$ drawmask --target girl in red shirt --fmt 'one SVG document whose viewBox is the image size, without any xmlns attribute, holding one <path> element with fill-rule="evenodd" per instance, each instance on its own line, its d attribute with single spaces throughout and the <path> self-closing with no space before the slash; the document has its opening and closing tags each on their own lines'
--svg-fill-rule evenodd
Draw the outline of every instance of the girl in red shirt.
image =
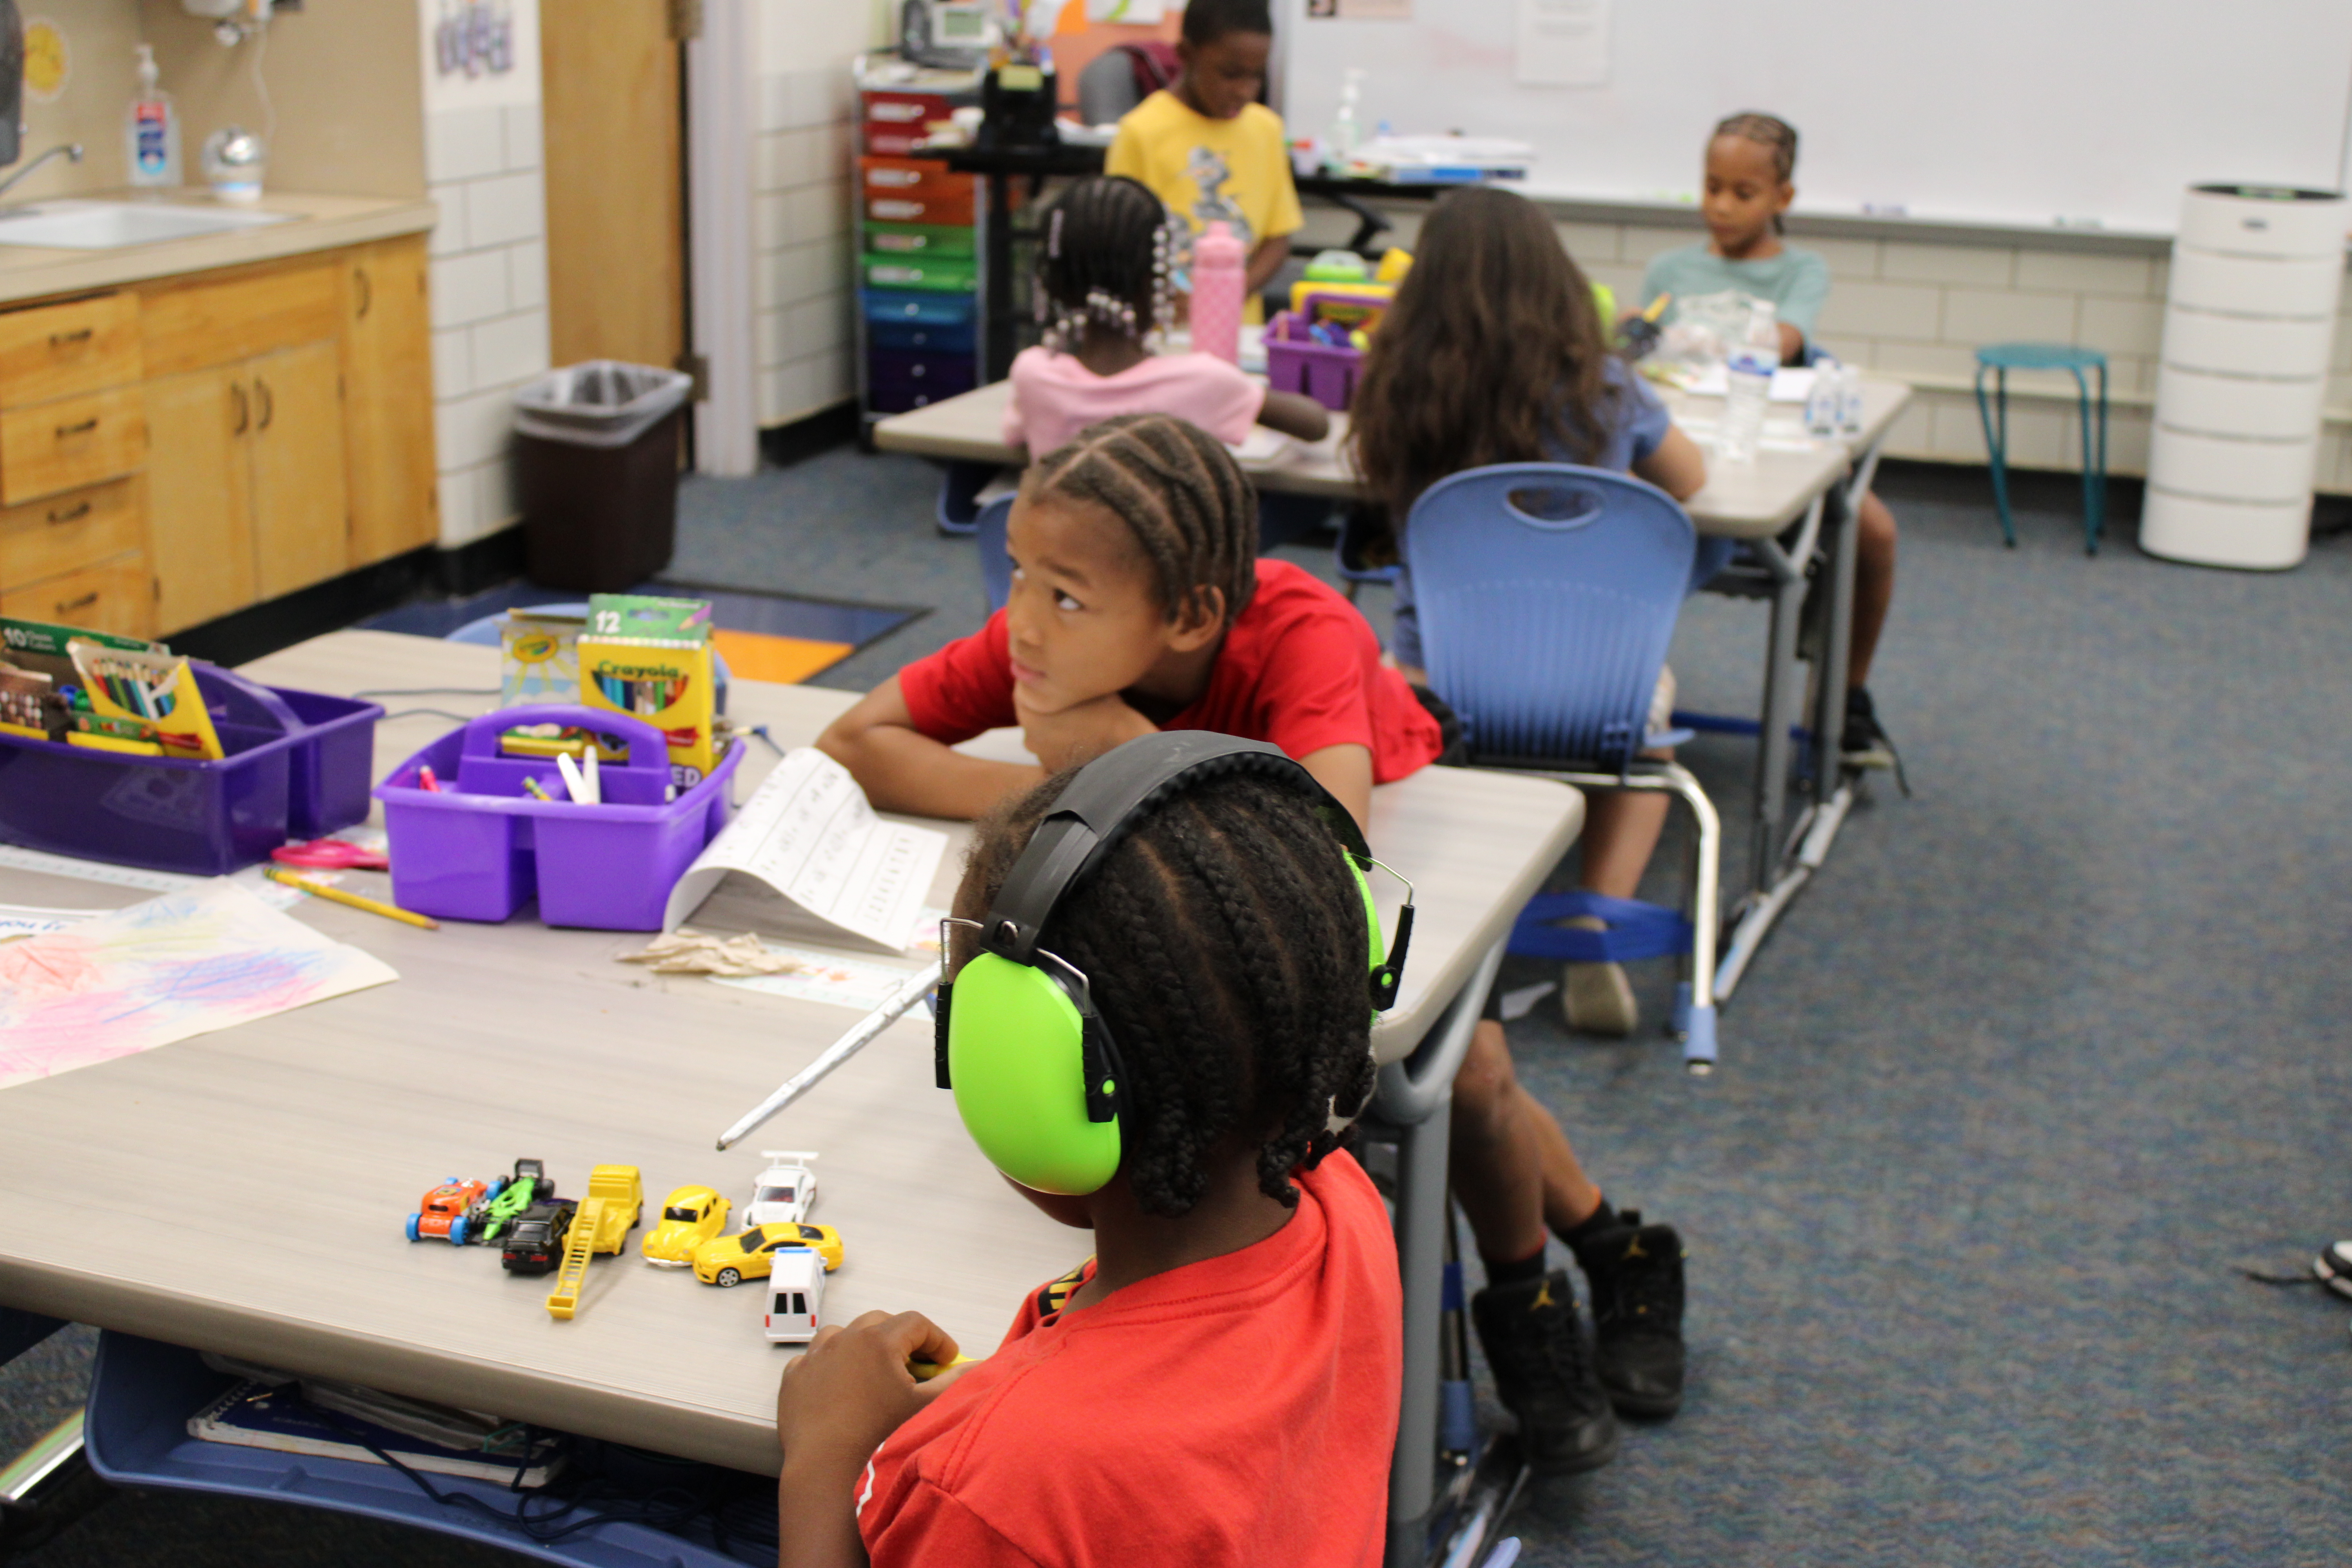
<svg viewBox="0 0 2352 1568">
<path fill-rule="evenodd" d="M 918 1313 L 869 1313 L 847 1328 L 827 1328 L 785 1372 L 778 1396 L 783 1568 L 957 1564 L 962 1567 L 1373 1568 L 1381 1561 L 1387 1479 L 1401 1392 L 1402 1308 L 1397 1262 L 1382 1202 L 1354 1159 L 1335 1148 L 1329 1115 L 1361 1106 L 1371 1091 L 1364 906 L 1337 844 L 1303 792 L 1258 774 L 1197 779 L 1148 812 L 1048 917 L 1038 942 L 1078 970 L 1119 1049 L 1130 1101 L 1119 1113 L 1123 1155 L 1108 1184 L 1083 1197 L 1022 1192 L 1057 1220 L 1093 1230 L 1096 1257 L 1024 1303 L 993 1356 L 918 1384 L 907 1362 L 953 1363 L 955 1342 Z M 958 915 L 981 920 L 1067 779 L 1054 780 L 982 828 L 955 904 Z"/>
<path fill-rule="evenodd" d="M 1356 608 L 1302 568 L 1257 556 L 1257 518 L 1247 479 L 1223 444 L 1180 418 L 1147 414 L 1103 421 L 1030 468 L 1011 515 L 1007 544 L 1014 567 L 1010 601 L 981 631 L 906 668 L 829 726 L 816 743 L 850 771 L 878 809 L 954 818 L 974 818 L 1052 773 L 1163 728 L 1210 730 L 1280 745 L 1364 824 L 1371 789 L 1436 760 L 1444 745 L 1440 725 L 1395 668 L 1381 665 L 1377 637 Z M 1040 766 L 971 758 L 950 748 L 988 729 L 1016 725 Z"/>
</svg>

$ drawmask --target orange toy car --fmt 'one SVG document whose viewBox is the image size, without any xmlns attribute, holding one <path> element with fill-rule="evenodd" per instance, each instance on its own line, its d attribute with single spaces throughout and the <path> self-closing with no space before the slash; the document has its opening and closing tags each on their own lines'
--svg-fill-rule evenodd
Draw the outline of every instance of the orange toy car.
<svg viewBox="0 0 2352 1568">
<path fill-rule="evenodd" d="M 478 1180 L 462 1181 L 453 1177 L 424 1194 L 419 1212 L 409 1215 L 405 1223 L 405 1236 L 412 1242 L 428 1238 L 443 1238 L 460 1247 L 468 1239 L 469 1212 L 494 1192 L 488 1184 Z"/>
</svg>

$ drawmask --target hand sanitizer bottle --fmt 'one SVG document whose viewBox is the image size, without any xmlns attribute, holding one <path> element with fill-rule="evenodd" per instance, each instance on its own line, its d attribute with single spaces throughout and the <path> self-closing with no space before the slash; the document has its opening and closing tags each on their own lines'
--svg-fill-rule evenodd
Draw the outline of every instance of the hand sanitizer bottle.
<svg viewBox="0 0 2352 1568">
<path fill-rule="evenodd" d="M 140 187 L 176 187 L 182 184 L 181 137 L 180 121 L 170 96 L 157 86 L 159 74 L 150 45 L 137 44 L 139 89 L 128 110 L 125 128 L 129 184 Z"/>
</svg>

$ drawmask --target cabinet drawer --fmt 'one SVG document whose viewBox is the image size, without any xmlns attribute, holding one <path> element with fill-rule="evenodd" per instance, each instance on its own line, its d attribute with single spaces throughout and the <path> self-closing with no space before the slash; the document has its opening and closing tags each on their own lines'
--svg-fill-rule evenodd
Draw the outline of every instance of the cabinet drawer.
<svg viewBox="0 0 2352 1568">
<path fill-rule="evenodd" d="M 311 263 L 231 275 L 215 281 L 194 281 L 158 288 L 145 294 L 140 313 L 145 373 L 151 379 L 210 367 L 335 337 L 341 326 L 340 269 L 331 264 Z"/>
<path fill-rule="evenodd" d="M 72 626 L 136 637 L 148 637 L 152 616 L 152 590 L 143 553 L 131 552 L 80 570 L 0 594 L 0 615 Z"/>
<path fill-rule="evenodd" d="M 130 387 L 0 414 L 0 504 L 13 505 L 125 474 L 140 467 L 144 451 L 143 402 L 140 388 Z"/>
<path fill-rule="evenodd" d="M 142 546 L 143 533 L 134 479 L 128 478 L 0 510 L 0 589 L 11 589 L 84 568 Z"/>
<path fill-rule="evenodd" d="M 137 296 L 124 293 L 0 313 L 0 408 L 12 409 L 135 383 L 142 377 Z"/>
</svg>

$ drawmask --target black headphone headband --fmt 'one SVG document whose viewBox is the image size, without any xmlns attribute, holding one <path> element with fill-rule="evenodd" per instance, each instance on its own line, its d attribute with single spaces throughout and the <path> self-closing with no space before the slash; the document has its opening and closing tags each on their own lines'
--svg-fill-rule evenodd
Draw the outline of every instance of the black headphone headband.
<svg viewBox="0 0 2352 1568">
<path fill-rule="evenodd" d="M 1344 849 L 1367 865 L 1370 850 L 1355 820 L 1303 766 L 1272 744 L 1201 731 L 1174 731 L 1148 735 L 1124 743 L 1082 768 L 1034 834 L 994 900 L 980 939 L 984 949 L 1023 964 L 1033 964 L 1039 937 L 1054 909 L 1133 827 L 1165 799 L 1208 778 L 1246 773 L 1295 786 L 1312 800 Z"/>
</svg>

